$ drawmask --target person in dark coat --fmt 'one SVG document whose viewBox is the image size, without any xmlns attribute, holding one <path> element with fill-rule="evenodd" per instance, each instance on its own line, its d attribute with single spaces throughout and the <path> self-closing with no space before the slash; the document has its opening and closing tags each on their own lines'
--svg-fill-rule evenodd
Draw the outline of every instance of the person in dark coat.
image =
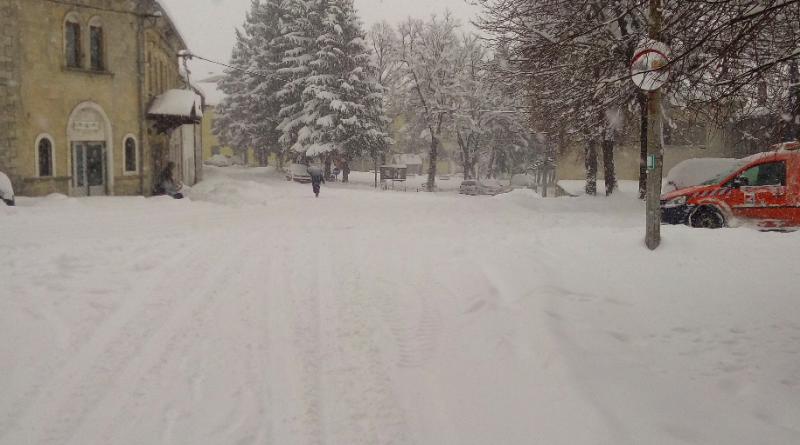
<svg viewBox="0 0 800 445">
<path fill-rule="evenodd" d="M 161 186 L 165 193 L 174 198 L 179 199 L 183 198 L 183 194 L 179 192 L 181 191 L 182 185 L 174 180 L 174 170 L 176 166 L 174 162 L 170 161 L 162 173 L 161 176 L 162 181 Z"/>
<path fill-rule="evenodd" d="M 322 169 L 314 165 L 308 167 L 307 171 L 311 177 L 312 183 L 312 187 L 316 197 L 320 196 L 319 195 L 320 189 L 320 184 L 325 182 L 324 175 Z"/>
</svg>

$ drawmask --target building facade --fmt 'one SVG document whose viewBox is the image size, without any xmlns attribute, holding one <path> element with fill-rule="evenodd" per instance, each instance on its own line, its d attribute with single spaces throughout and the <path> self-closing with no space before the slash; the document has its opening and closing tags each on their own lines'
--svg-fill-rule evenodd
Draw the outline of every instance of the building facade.
<svg viewBox="0 0 800 445">
<path fill-rule="evenodd" d="M 72 196 L 121 195 L 149 195 L 167 160 L 179 160 L 183 177 L 194 176 L 193 166 L 184 170 L 183 142 L 186 124 L 199 125 L 200 112 L 188 116 L 168 117 L 148 114 L 148 109 L 158 96 L 172 89 L 182 89 L 178 54 L 186 45 L 164 9 L 154 0 L 4 0 L 0 6 L 0 169 L 11 177 L 17 196 L 37 196 L 58 193 Z"/>
<path fill-rule="evenodd" d="M 686 159 L 701 158 L 719 158 L 732 157 L 736 155 L 731 145 L 729 132 L 701 121 L 680 120 L 676 118 L 671 122 L 665 122 L 663 129 L 664 152 L 663 163 L 664 176 L 673 167 Z M 617 180 L 638 180 L 640 165 L 640 144 L 635 131 L 630 131 L 614 145 L 615 176 Z M 577 180 L 586 178 L 585 153 L 586 141 L 580 141 L 560 150 L 556 160 L 556 180 Z M 598 162 L 597 179 L 604 180 L 603 167 L 603 156 L 598 142 Z"/>
</svg>

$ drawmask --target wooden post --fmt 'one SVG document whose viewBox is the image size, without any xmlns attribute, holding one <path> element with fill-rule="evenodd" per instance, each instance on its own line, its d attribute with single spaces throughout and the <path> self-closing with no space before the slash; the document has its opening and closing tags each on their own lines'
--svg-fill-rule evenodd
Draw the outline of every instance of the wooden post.
<svg viewBox="0 0 800 445">
<path fill-rule="evenodd" d="M 661 128 L 661 91 L 659 89 L 648 93 L 648 130 L 647 134 L 648 154 L 653 160 L 653 168 L 648 169 L 647 178 L 646 215 L 646 245 L 652 251 L 660 245 L 660 227 L 661 217 L 660 202 L 663 162 L 663 152 Z M 657 41 L 661 41 L 661 0 L 650 0 L 650 22 L 649 37 Z"/>
</svg>

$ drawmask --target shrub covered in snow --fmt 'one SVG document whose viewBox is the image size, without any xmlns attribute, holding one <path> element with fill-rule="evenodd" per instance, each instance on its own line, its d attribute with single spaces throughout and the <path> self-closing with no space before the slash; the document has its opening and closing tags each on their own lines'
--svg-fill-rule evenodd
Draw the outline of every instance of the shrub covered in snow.
<svg viewBox="0 0 800 445">
<path fill-rule="evenodd" d="M 234 164 L 232 157 L 228 155 L 217 154 L 205 160 L 203 164 L 210 165 L 221 167 L 226 167 L 230 166 Z"/>
<path fill-rule="evenodd" d="M 1 172 L 0 173 L 0 198 L 4 201 L 9 204 L 14 202 L 14 194 L 12 184 L 8 176 Z"/>
</svg>

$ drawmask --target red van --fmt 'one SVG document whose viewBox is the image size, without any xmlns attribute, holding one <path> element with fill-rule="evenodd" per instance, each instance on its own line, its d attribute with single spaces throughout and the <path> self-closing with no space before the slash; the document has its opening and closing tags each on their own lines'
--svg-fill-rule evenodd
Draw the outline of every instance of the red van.
<svg viewBox="0 0 800 445">
<path fill-rule="evenodd" d="M 686 224 L 693 227 L 716 228 L 732 225 L 738 218 L 754 221 L 759 227 L 776 227 L 800 226 L 800 142 L 795 141 L 773 145 L 772 151 L 761 153 L 742 159 L 725 172 L 701 184 L 672 191 L 661 196 L 661 222 L 668 224 Z"/>
</svg>

